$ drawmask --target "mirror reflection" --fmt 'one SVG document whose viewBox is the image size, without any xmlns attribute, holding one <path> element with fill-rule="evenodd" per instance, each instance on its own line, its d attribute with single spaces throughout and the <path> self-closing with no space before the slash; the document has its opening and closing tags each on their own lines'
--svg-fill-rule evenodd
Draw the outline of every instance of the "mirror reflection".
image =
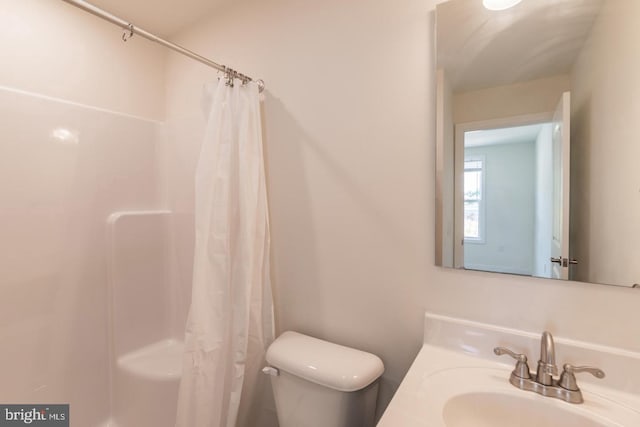
<svg viewBox="0 0 640 427">
<path fill-rule="evenodd" d="M 549 278 L 566 279 L 631 287 L 640 280 L 640 247 L 634 237 L 640 238 L 640 173 L 636 163 L 640 153 L 640 145 L 635 139 L 640 132 L 640 52 L 635 45 L 640 38 L 640 0 L 523 0 L 504 10 L 489 10 L 481 0 L 449 0 L 436 7 L 437 70 L 437 190 L 436 263 L 442 266 Z"/>
</svg>

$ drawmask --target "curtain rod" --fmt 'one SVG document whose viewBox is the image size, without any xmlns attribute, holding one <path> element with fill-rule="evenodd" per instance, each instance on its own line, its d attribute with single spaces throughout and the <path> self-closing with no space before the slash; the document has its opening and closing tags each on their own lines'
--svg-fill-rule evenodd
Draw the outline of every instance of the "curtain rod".
<svg viewBox="0 0 640 427">
<path fill-rule="evenodd" d="M 123 41 L 128 41 L 135 33 L 151 41 L 159 44 L 213 68 L 226 73 L 229 77 L 237 78 L 245 82 L 254 81 L 251 77 L 245 75 L 224 65 L 219 64 L 211 60 L 183 47 L 163 39 L 128 22 L 100 8 L 82 0 L 61 0 L 103 19 L 126 30 L 130 34 L 123 34 Z M 264 89 L 265 84 L 263 80 L 256 80 L 261 93 Z"/>
</svg>

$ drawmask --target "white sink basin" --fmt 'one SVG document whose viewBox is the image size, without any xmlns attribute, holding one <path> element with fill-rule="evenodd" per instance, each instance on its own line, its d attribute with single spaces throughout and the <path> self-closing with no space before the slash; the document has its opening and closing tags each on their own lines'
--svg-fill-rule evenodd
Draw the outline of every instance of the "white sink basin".
<svg viewBox="0 0 640 427">
<path fill-rule="evenodd" d="M 529 355 L 529 361 L 538 357 L 540 335 L 434 315 L 426 315 L 425 343 L 377 426 L 380 427 L 640 427 L 640 354 L 618 349 L 577 342 L 561 338 L 556 338 L 556 356 L 559 363 L 592 364 L 603 369 L 607 375 L 603 381 L 587 375 L 580 375 L 577 382 L 584 396 L 584 403 L 576 404 L 518 389 L 508 382 L 515 363 L 510 359 L 497 357 L 493 352 L 494 346 L 506 346 Z"/>
<path fill-rule="evenodd" d="M 447 427 L 491 427 L 508 426 L 531 427 L 558 425 L 565 427 L 603 427 L 611 425 L 610 423 L 603 423 L 575 413 L 537 401 L 532 401 L 511 395 L 499 393 L 468 393 L 454 396 L 446 402 L 442 411 L 443 418 Z"/>
<path fill-rule="evenodd" d="M 541 427 L 545 426 L 586 427 L 640 426 L 640 413 L 624 405 L 602 396 L 584 389 L 585 404 L 573 404 L 531 392 L 519 390 L 508 382 L 509 370 L 504 368 L 474 367 L 461 367 L 441 370 L 423 378 L 420 388 L 424 391 L 423 404 L 428 409 L 425 421 L 426 426 L 467 427 Z"/>
</svg>

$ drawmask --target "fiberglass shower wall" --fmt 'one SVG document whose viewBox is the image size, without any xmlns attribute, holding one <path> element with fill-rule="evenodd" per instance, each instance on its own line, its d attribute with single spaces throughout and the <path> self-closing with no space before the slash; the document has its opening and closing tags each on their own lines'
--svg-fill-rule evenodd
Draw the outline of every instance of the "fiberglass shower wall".
<svg viewBox="0 0 640 427">
<path fill-rule="evenodd" d="M 71 425 L 95 427 L 109 418 L 108 308 L 106 220 L 113 211 L 156 209 L 163 207 L 159 149 L 162 128 L 164 52 L 142 40 L 131 40 L 124 47 L 117 29 L 60 1 L 22 0 L 3 0 L 0 16 L 0 194 L 0 403 L 71 403 Z"/>
<path fill-rule="evenodd" d="M 159 127 L 156 123 L 2 88 L 0 92 L 0 158 L 2 206 L 0 226 L 0 270 L 2 274 L 2 297 L 0 301 L 2 351 L 0 355 L 0 401 L 5 402 L 71 403 L 75 422 L 76 413 L 109 401 L 100 397 L 107 389 L 107 320 L 106 219 L 112 211 L 126 207 L 152 206 L 157 204 L 156 167 L 153 153 Z M 87 403 L 85 396 L 94 396 Z"/>
</svg>

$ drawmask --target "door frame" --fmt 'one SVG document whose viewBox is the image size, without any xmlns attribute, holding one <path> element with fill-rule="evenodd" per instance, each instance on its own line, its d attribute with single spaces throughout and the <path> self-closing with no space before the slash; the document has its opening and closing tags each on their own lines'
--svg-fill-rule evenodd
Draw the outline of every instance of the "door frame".
<svg viewBox="0 0 640 427">
<path fill-rule="evenodd" d="M 535 113 L 492 119 L 455 124 L 454 139 L 454 263 L 453 267 L 459 269 L 464 269 L 464 199 L 463 190 L 464 164 L 464 134 L 469 131 L 486 130 L 531 125 L 536 124 L 549 123 L 553 121 L 554 111 L 549 112 Z"/>
<path fill-rule="evenodd" d="M 562 131 L 559 144 L 560 152 L 560 172 L 556 178 L 554 166 L 554 179 L 559 178 L 559 188 L 556 188 L 556 183 L 554 182 L 554 228 L 557 220 L 559 225 L 560 236 L 555 235 L 555 228 L 552 238 L 552 246 L 551 244 L 552 257 L 560 257 L 560 264 L 552 263 L 551 274 L 552 279 L 570 280 L 571 278 L 569 267 L 572 261 L 569 256 L 570 246 L 569 233 L 570 235 L 570 200 L 571 138 L 571 91 L 564 91 L 554 112 L 553 123 L 554 127 L 560 122 Z M 561 197 L 560 207 L 561 217 L 555 218 L 558 211 L 558 206 L 556 206 L 555 191 L 558 190 Z M 556 139 L 553 137 L 553 149 L 555 157 L 556 143 Z M 556 132 L 555 127 L 553 131 L 554 136 Z M 560 238 L 556 243 L 556 237 Z"/>
</svg>

